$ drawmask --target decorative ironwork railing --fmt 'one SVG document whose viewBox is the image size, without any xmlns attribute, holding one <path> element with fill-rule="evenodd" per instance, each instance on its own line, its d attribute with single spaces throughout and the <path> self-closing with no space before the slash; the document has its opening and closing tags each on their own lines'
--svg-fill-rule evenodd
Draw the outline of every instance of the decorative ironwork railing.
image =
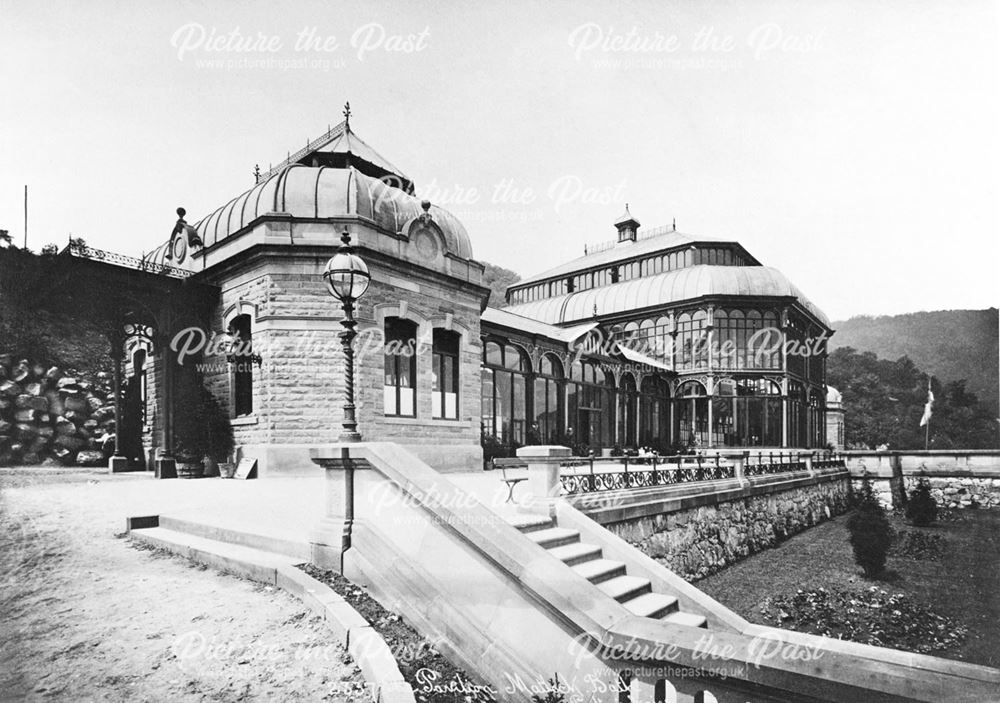
<svg viewBox="0 0 1000 703">
<path fill-rule="evenodd" d="M 542 459 L 540 463 L 557 463 L 560 467 L 559 481 L 565 495 L 672 485 L 691 482 L 738 478 L 737 463 L 719 455 L 693 455 L 677 457 L 583 457 Z M 806 471 L 809 463 L 797 452 L 760 453 L 748 455 L 743 463 L 742 476 L 759 476 Z M 813 468 L 845 468 L 844 458 L 830 452 L 817 454 L 812 462 Z M 494 467 L 522 468 L 528 465 L 528 460 L 517 458 L 497 458 L 492 461 Z"/>
<path fill-rule="evenodd" d="M 775 474 L 794 471 L 805 471 L 808 467 L 807 462 L 796 453 L 770 452 L 762 453 L 750 454 L 744 468 L 744 475 L 750 476 Z M 813 469 L 826 468 L 841 468 L 845 467 L 843 459 L 831 452 L 826 451 L 814 456 L 812 463 Z"/>
<path fill-rule="evenodd" d="M 650 459 L 632 459 L 631 469 L 629 458 L 624 458 L 622 471 L 595 470 L 594 459 L 589 460 L 589 471 L 561 474 L 559 479 L 563 490 L 567 495 L 613 490 L 650 487 L 700 481 L 735 478 L 735 466 L 716 457 L 709 459 L 698 457 L 687 461 L 669 462 L 655 457 Z"/>
<path fill-rule="evenodd" d="M 834 452 L 828 451 L 817 454 L 813 461 L 813 469 L 839 468 L 846 468 L 846 463 L 844 457 Z"/>
<path fill-rule="evenodd" d="M 329 140 L 343 132 L 346 125 L 346 121 L 342 121 L 334 127 L 328 127 L 328 131 L 324 134 L 314 139 L 307 142 L 306 146 L 294 153 L 289 153 L 286 159 L 278 164 L 273 166 L 259 177 L 258 183 L 263 182 L 279 172 L 286 167 L 297 162 Z"/>
<path fill-rule="evenodd" d="M 162 264 L 158 264 L 144 258 L 137 258 L 91 247 L 73 242 L 65 249 L 73 256 L 90 260 L 103 262 L 135 270 L 164 275 L 176 278 L 188 278 L 195 272 Z"/>
</svg>

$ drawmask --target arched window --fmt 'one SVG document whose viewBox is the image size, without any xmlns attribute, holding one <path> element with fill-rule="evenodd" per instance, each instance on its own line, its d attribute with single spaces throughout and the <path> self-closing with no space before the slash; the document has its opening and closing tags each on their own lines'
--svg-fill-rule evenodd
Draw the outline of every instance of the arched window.
<svg viewBox="0 0 1000 703">
<path fill-rule="evenodd" d="M 567 414 L 568 432 L 567 443 L 581 443 L 594 449 L 612 446 L 614 439 L 615 400 L 614 396 L 613 377 L 603 371 L 598 364 L 588 361 L 577 361 L 571 367 L 571 380 L 567 385 Z"/>
<path fill-rule="evenodd" d="M 229 359 L 231 366 L 231 395 L 234 418 L 253 414 L 253 362 L 251 318 L 249 314 L 242 314 L 235 317 L 230 324 L 229 331 L 233 344 Z"/>
<path fill-rule="evenodd" d="M 561 390 L 563 383 L 563 367 L 559 359 L 550 354 L 544 354 L 540 361 L 538 374 L 534 382 L 534 398 L 532 434 L 537 436 L 529 436 L 529 441 L 546 444 L 557 444 L 561 442 L 563 425 L 562 416 Z"/>
<path fill-rule="evenodd" d="M 432 417 L 439 419 L 458 419 L 459 379 L 459 352 L 461 336 L 457 333 L 442 329 L 433 329 L 432 370 L 433 375 L 432 396 Z"/>
<path fill-rule="evenodd" d="M 639 327 L 639 341 L 638 348 L 641 353 L 651 356 L 654 352 L 653 348 L 654 340 L 653 341 L 655 322 L 651 319 L 647 319 L 642 321 Z"/>
<path fill-rule="evenodd" d="M 821 448 L 825 446 L 825 398 L 822 392 L 814 388 L 809 395 L 808 420 L 808 448 Z"/>
<path fill-rule="evenodd" d="M 674 437 L 682 444 L 689 447 L 697 447 L 706 446 L 708 439 L 708 398 L 705 386 L 699 382 L 691 380 L 684 382 L 678 387 L 674 401 Z"/>
<path fill-rule="evenodd" d="M 719 379 L 713 403 L 713 442 L 715 446 L 759 447 L 780 447 L 782 442 L 782 428 L 783 406 L 780 386 L 771 380 L 759 378 Z"/>
<path fill-rule="evenodd" d="M 730 369 L 735 368 L 735 361 L 736 353 L 732 330 L 729 325 L 729 315 L 727 311 L 718 308 L 714 315 L 711 349 L 713 354 L 713 367 L 717 369 Z"/>
<path fill-rule="evenodd" d="M 639 394 L 639 405 L 638 420 L 640 424 L 639 429 L 639 444 L 660 451 L 665 451 L 669 448 L 668 443 L 666 403 L 669 397 L 668 385 L 656 376 L 647 376 L 641 383 Z"/>
<path fill-rule="evenodd" d="M 417 326 L 414 322 L 400 318 L 390 317 L 385 319 L 384 376 L 384 412 L 386 416 L 416 417 L 415 391 L 416 387 L 416 342 Z"/>
<path fill-rule="evenodd" d="M 637 423 L 638 403 L 638 391 L 636 382 L 632 373 L 628 372 L 622 375 L 619 390 L 620 395 L 618 405 L 618 427 L 620 432 L 619 443 L 623 446 L 636 446 L 638 439 Z"/>
<path fill-rule="evenodd" d="M 624 329 L 624 338 L 627 345 L 631 347 L 635 346 L 638 340 L 639 323 L 633 321 L 626 323 Z"/>
<path fill-rule="evenodd" d="M 527 377 L 530 372 L 530 362 L 522 349 L 510 344 L 501 345 L 488 341 L 484 350 L 484 365 L 482 371 L 482 428 L 484 436 L 492 436 L 494 440 L 508 446 L 523 446 L 526 440 L 527 398 Z"/>
</svg>

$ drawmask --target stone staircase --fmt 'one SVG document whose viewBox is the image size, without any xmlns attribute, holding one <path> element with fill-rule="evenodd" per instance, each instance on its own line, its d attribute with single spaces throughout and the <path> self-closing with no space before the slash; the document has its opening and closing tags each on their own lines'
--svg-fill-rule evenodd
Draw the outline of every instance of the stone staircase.
<svg viewBox="0 0 1000 703">
<path fill-rule="evenodd" d="M 693 627 L 707 628 L 706 618 L 700 615 L 679 611 L 677 598 L 667 594 L 653 592 L 650 580 L 639 576 L 629 575 L 624 562 L 604 558 L 600 545 L 583 542 L 579 531 L 558 526 L 553 518 L 520 515 L 507 518 L 509 522 L 527 537 L 610 597 L 618 602 L 635 615 Z"/>
</svg>

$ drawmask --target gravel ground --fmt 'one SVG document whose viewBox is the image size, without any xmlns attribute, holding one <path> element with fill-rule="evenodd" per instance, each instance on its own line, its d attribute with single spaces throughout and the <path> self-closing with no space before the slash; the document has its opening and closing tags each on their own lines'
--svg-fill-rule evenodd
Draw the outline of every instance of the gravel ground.
<svg viewBox="0 0 1000 703">
<path fill-rule="evenodd" d="M 176 557 L 134 547 L 122 534 L 127 506 L 163 484 L 144 477 L 107 475 L 84 471 L 17 469 L 0 472 L 0 701 L 276 701 L 368 701 L 360 672 L 343 650 L 334 644 L 321 619 L 310 614 L 296 599 L 278 590 L 202 568 Z"/>
</svg>

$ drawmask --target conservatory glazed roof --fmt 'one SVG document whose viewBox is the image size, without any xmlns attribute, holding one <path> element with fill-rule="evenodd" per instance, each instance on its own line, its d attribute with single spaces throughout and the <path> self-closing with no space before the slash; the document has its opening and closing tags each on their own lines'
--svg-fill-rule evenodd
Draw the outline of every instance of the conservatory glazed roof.
<svg viewBox="0 0 1000 703">
<path fill-rule="evenodd" d="M 797 299 L 798 303 L 829 329 L 830 319 L 777 269 L 761 266 L 720 266 L 698 265 L 605 286 L 512 306 L 506 309 L 510 313 L 532 318 L 553 325 L 560 325 L 593 319 L 597 315 L 606 315 L 677 303 L 706 296 L 781 297 Z"/>
<path fill-rule="evenodd" d="M 528 334 L 543 336 L 567 344 L 597 327 L 598 323 L 592 321 L 568 327 L 559 327 L 511 312 L 507 309 L 487 307 L 481 315 L 481 321 L 488 324 L 493 324 L 521 331 Z"/>
<path fill-rule="evenodd" d="M 714 245 L 730 245 L 745 253 L 752 261 L 757 262 L 743 247 L 736 242 L 708 237 L 697 237 L 667 229 L 665 232 L 644 238 L 642 229 L 639 233 L 639 240 L 619 242 L 607 249 L 579 257 L 540 273 L 523 279 L 510 287 L 509 290 L 516 290 L 537 282 L 599 267 L 688 245 L 703 243 Z"/>
</svg>

